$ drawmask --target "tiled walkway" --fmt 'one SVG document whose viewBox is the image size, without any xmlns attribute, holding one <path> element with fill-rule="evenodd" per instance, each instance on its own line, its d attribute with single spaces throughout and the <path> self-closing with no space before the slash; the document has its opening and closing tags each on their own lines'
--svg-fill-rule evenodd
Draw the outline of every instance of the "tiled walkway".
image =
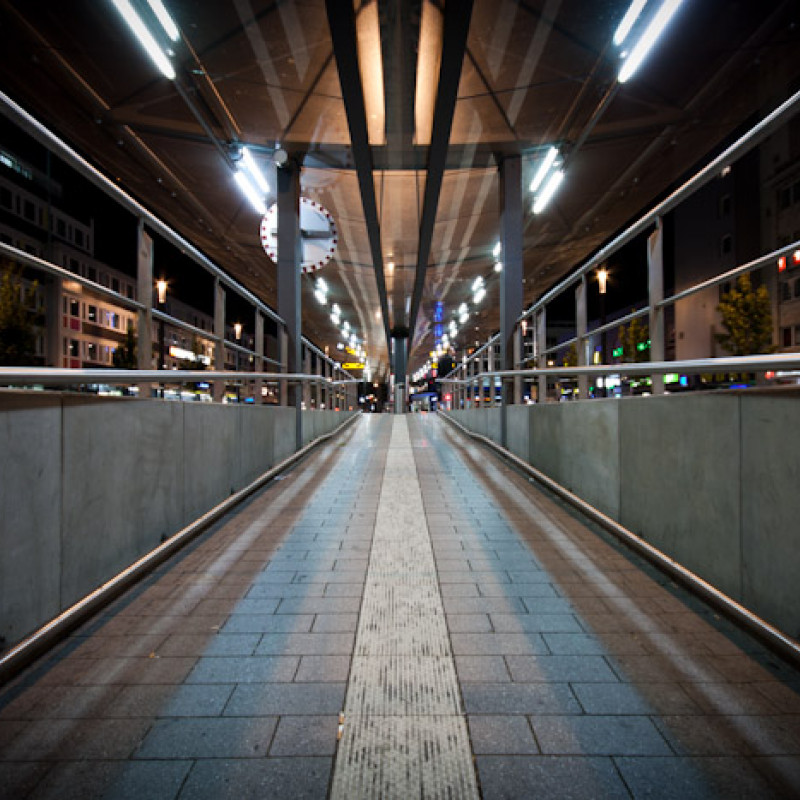
<svg viewBox="0 0 800 800">
<path fill-rule="evenodd" d="M 631 554 L 435 417 L 366 416 L 220 524 L 0 692 L 0 798 L 326 798 L 331 791 L 355 727 L 354 700 L 400 698 L 396 730 L 414 731 L 420 717 L 388 669 L 378 669 L 374 691 L 360 681 L 372 646 L 361 634 L 372 629 L 383 648 L 405 617 L 381 625 L 379 596 L 392 597 L 393 609 L 429 607 L 435 656 L 455 664 L 459 694 L 445 719 L 467 722 L 479 793 L 485 798 L 749 798 L 800 797 L 800 675 Z M 426 535 L 437 577 L 416 597 L 391 588 L 415 583 L 384 559 L 398 539 L 393 522 L 410 526 L 408 552 L 423 552 Z M 462 796 L 462 790 L 415 783 L 408 770 L 394 795 L 385 783 L 361 783 L 360 796 Z M 358 768 L 366 770 L 388 763 L 397 735 Z M 423 756 L 439 763 L 443 754 L 433 746 Z M 347 708 L 341 744 L 337 740 L 340 713 Z M 392 461 L 392 429 L 401 460 Z M 419 575 L 434 575 L 429 566 L 416 564 Z M 439 627 L 443 607 L 448 630 Z M 413 492 L 414 465 L 420 493 Z"/>
</svg>

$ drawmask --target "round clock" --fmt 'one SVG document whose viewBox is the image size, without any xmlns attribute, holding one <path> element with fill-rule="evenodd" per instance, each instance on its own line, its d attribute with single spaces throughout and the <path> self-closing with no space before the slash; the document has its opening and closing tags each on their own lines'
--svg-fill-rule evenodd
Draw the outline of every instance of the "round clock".
<svg viewBox="0 0 800 800">
<path fill-rule="evenodd" d="M 320 204 L 305 197 L 300 197 L 300 231 L 302 247 L 301 272 L 311 273 L 325 266 L 336 252 L 338 241 L 338 233 L 333 216 Z M 273 204 L 262 219 L 260 231 L 262 246 L 269 257 L 276 263 L 278 255 L 277 240 L 277 204 Z"/>
</svg>

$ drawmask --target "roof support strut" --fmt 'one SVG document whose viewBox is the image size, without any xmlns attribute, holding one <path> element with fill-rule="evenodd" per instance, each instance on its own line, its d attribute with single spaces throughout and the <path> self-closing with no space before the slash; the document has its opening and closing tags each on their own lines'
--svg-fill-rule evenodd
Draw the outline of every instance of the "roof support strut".
<svg viewBox="0 0 800 800">
<path fill-rule="evenodd" d="M 443 45 L 439 83 L 435 105 L 420 228 L 419 244 L 414 286 L 409 319 L 409 357 L 413 346 L 416 320 L 421 302 L 440 194 L 447 157 L 451 129 L 472 11 L 473 0 L 463 0 L 457 3 L 447 3 L 444 9 L 443 32 Z"/>
</svg>

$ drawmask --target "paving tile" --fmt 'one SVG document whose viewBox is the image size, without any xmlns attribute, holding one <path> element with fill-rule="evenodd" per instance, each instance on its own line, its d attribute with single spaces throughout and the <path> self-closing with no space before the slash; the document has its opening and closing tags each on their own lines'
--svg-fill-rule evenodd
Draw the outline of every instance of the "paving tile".
<svg viewBox="0 0 800 800">
<path fill-rule="evenodd" d="M 332 768 L 331 758 L 305 757 L 301 758 L 270 758 L 262 760 L 218 760 L 198 763 L 191 771 L 180 796 L 181 800 L 284 800 L 289 797 L 295 800 L 318 800 L 326 796 Z"/>
<path fill-rule="evenodd" d="M 281 716 L 270 751 L 270 756 L 334 756 L 337 744 L 338 715 L 320 716 L 312 716 Z"/>
<path fill-rule="evenodd" d="M 339 633 L 306 633 L 278 634 L 265 634 L 256 650 L 256 655 L 348 655 L 353 653 L 355 634 L 351 632 Z"/>
<path fill-rule="evenodd" d="M 769 784 L 747 760 L 735 757 L 694 759 L 671 757 L 616 757 L 615 761 L 634 798 L 651 798 L 655 800 L 712 800 L 716 798 L 766 798 L 774 796 Z"/>
<path fill-rule="evenodd" d="M 455 660 L 458 678 L 461 683 L 469 682 L 490 683 L 509 681 L 510 676 L 503 657 L 499 655 L 491 656 L 456 656 Z"/>
<path fill-rule="evenodd" d="M 549 632 L 560 632 L 564 633 L 579 632 L 583 630 L 573 614 L 551 614 L 529 613 L 510 614 L 502 613 L 490 613 L 490 617 L 494 630 L 501 633 Z"/>
<path fill-rule="evenodd" d="M 446 623 L 449 631 L 455 633 L 487 633 L 493 630 L 488 614 L 446 614 Z"/>
<path fill-rule="evenodd" d="M 513 682 L 612 682 L 618 679 L 603 657 L 590 655 L 539 655 L 535 656 L 521 655 L 507 655 L 506 660 Z"/>
<path fill-rule="evenodd" d="M 604 758 L 535 756 L 477 756 L 476 761 L 484 800 L 550 800 L 554 798 L 568 798 L 572 800 L 605 800 L 630 799 L 630 795 L 611 759 Z"/>
<path fill-rule="evenodd" d="M 0 760 L 7 761 L 29 760 L 33 761 L 97 759 L 105 760 L 127 758 L 139 743 L 150 725 L 149 719 L 125 719 L 55 720 L 39 720 L 26 725 L 17 735 L 0 750 Z"/>
<path fill-rule="evenodd" d="M 337 714 L 344 708 L 346 683 L 293 683 L 289 684 L 274 683 L 272 684 L 245 684 L 236 688 L 224 712 L 225 716 Z"/>
<path fill-rule="evenodd" d="M 492 755 L 497 754 L 520 755 L 538 754 L 539 750 L 533 736 L 531 728 L 526 717 L 522 716 L 468 716 L 469 730 L 474 755 Z"/>
<path fill-rule="evenodd" d="M 154 652 L 159 656 L 165 657 L 182 656 L 223 655 L 251 655 L 261 638 L 260 634 L 224 634 L 220 633 L 215 635 L 193 634 L 188 635 L 174 634 L 168 636 Z"/>
<path fill-rule="evenodd" d="M 541 634 L 453 633 L 450 638 L 454 655 L 525 655 L 550 652 Z"/>
<path fill-rule="evenodd" d="M 618 683 L 572 683 L 573 691 L 588 714 L 698 714 L 698 706 L 691 700 L 680 686 L 673 684 L 634 684 Z"/>
<path fill-rule="evenodd" d="M 610 634 L 598 637 L 589 634 L 569 633 L 543 633 L 542 637 L 553 654 L 562 655 L 601 655 L 622 653 L 627 654 L 645 654 L 645 648 L 639 637 L 629 634 Z"/>
<path fill-rule="evenodd" d="M 227 684 L 277 682 L 287 682 L 293 680 L 299 664 L 299 658 L 292 656 L 255 656 L 249 657 L 235 656 L 201 658 L 186 679 L 187 684 L 203 683 L 208 684 L 220 683 Z"/>
<path fill-rule="evenodd" d="M 648 717 L 642 716 L 539 716 L 532 719 L 533 730 L 543 753 L 571 755 L 637 755 L 648 756 L 671 755 L 672 750 Z"/>
<path fill-rule="evenodd" d="M 137 759 L 263 758 L 268 751 L 277 722 L 276 718 L 259 716 L 248 718 L 163 719 L 156 721 L 135 754 Z"/>
<path fill-rule="evenodd" d="M 47 772 L 53 768 L 53 764 L 49 762 L 26 761 L 8 762 L 0 761 L 0 797 L 7 799 L 28 797 L 33 788 L 39 783 Z"/>
<path fill-rule="evenodd" d="M 350 669 L 350 656 L 310 655 L 303 655 L 295 678 L 295 682 L 342 682 L 347 681 Z"/>
<path fill-rule="evenodd" d="M 92 797 L 125 800 L 165 800 L 176 797 L 192 765 L 191 761 L 185 760 L 159 761 L 143 761 L 67 762 L 55 765 L 39 784 L 31 797 L 37 800 L 85 800 Z"/>
<path fill-rule="evenodd" d="M 310 631 L 314 618 L 313 614 L 279 615 L 257 615 L 234 615 L 227 621 L 222 629 L 222 633 L 292 633 L 297 632 L 306 633 Z"/>
<path fill-rule="evenodd" d="M 314 621 L 312 629 L 313 633 L 351 633 L 356 631 L 358 623 L 358 614 L 354 613 L 334 613 L 330 614 L 317 614 Z"/>
<path fill-rule="evenodd" d="M 333 597 L 291 598 L 282 600 L 277 610 L 277 614 L 333 614 L 358 613 L 361 606 L 361 596 Z"/>
<path fill-rule="evenodd" d="M 217 716 L 221 715 L 235 687 L 231 684 L 217 684 L 211 685 L 205 684 L 203 685 L 185 685 L 178 688 L 161 708 L 157 715 L 161 717 L 194 717 Z"/>
<path fill-rule="evenodd" d="M 462 691 L 465 708 L 468 714 L 491 714 L 495 715 L 514 714 L 581 714 L 581 708 L 567 685 L 562 684 L 474 683 L 462 685 Z"/>
</svg>

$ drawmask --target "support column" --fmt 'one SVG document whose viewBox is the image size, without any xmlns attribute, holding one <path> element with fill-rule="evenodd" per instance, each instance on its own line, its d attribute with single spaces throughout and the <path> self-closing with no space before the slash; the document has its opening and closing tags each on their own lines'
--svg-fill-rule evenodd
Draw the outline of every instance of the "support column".
<svg viewBox="0 0 800 800">
<path fill-rule="evenodd" d="M 546 308 L 543 307 L 536 316 L 536 327 L 535 331 L 536 343 L 536 364 L 539 369 L 547 369 L 547 356 L 545 352 L 547 348 L 547 341 L 546 332 L 547 328 L 546 317 L 547 315 Z M 540 376 L 537 380 L 537 402 L 544 403 L 547 401 L 547 376 Z"/>
<path fill-rule="evenodd" d="M 487 372 L 491 372 L 495 370 L 496 367 L 494 353 L 494 344 L 487 344 Z M 494 407 L 495 403 L 495 390 L 494 392 L 495 377 L 493 376 L 487 379 L 489 391 L 489 407 Z M 483 380 L 481 389 L 482 393 L 486 387 L 485 383 Z"/>
<path fill-rule="evenodd" d="M 521 327 L 517 326 L 513 338 L 513 357 L 515 368 L 521 364 L 523 356 L 523 336 Z M 521 377 L 515 377 L 513 380 L 513 402 L 516 406 L 523 403 L 523 382 Z"/>
<path fill-rule="evenodd" d="M 153 241 L 144 228 L 144 222 L 140 218 L 137 233 L 137 299 L 146 307 L 138 312 L 137 329 L 137 368 L 145 370 L 152 369 L 152 337 L 153 323 L 152 312 L 153 290 Z"/>
<path fill-rule="evenodd" d="M 225 369 L 225 331 L 226 299 L 225 290 L 219 279 L 216 277 L 214 291 L 214 333 L 216 338 L 215 346 L 214 369 L 218 371 Z M 213 400 L 220 403 L 224 399 L 225 381 L 216 380 L 213 386 Z"/>
<path fill-rule="evenodd" d="M 656 305 L 664 298 L 663 257 L 663 220 L 659 217 L 656 221 L 656 230 L 648 237 L 648 251 L 649 302 L 650 308 L 649 323 L 650 355 L 650 361 L 665 361 L 665 333 L 664 308 Z M 662 375 L 652 375 L 652 388 L 653 394 L 664 394 L 664 381 Z"/>
<path fill-rule="evenodd" d="M 586 277 L 583 275 L 575 291 L 577 339 L 576 346 L 578 366 L 586 366 L 589 362 L 587 355 L 588 348 L 587 331 L 587 288 Z M 582 375 L 578 377 L 578 387 L 580 400 L 588 399 L 588 387 L 589 383 L 588 376 Z"/>
<path fill-rule="evenodd" d="M 323 398 L 322 381 L 321 380 L 324 376 L 324 360 L 318 355 L 316 355 L 316 365 L 315 374 L 319 376 L 320 380 L 315 383 L 313 389 L 316 410 L 322 410 Z"/>
<path fill-rule="evenodd" d="M 503 269 L 501 275 L 500 309 L 501 341 L 500 359 L 502 370 L 514 369 L 514 346 L 513 339 L 517 321 L 522 312 L 523 283 L 522 232 L 523 217 L 522 208 L 522 180 L 521 159 L 518 155 L 505 158 L 500 162 L 499 173 L 500 196 L 499 200 Z M 513 400 L 511 383 L 504 380 L 502 384 L 501 447 L 507 447 L 507 421 L 506 406 Z"/>
<path fill-rule="evenodd" d="M 392 334 L 393 368 L 395 377 L 394 404 L 396 414 L 400 414 L 405 413 L 406 407 L 407 389 L 406 372 L 408 335 L 407 331 L 395 330 Z"/>
<path fill-rule="evenodd" d="M 261 372 L 265 371 L 264 366 L 264 317 L 260 311 L 256 308 L 255 313 L 255 348 L 256 356 L 254 366 L 255 372 Z M 263 400 L 262 392 L 263 382 L 261 379 L 257 379 L 254 384 L 254 400 L 255 404 L 261 404 Z"/>
<path fill-rule="evenodd" d="M 306 381 L 302 385 L 303 404 L 306 410 L 311 409 L 311 394 L 312 388 L 310 383 Z M 311 352 L 307 348 L 303 348 L 303 365 L 302 372 L 309 375 L 311 372 Z"/>
<path fill-rule="evenodd" d="M 293 373 L 301 372 L 302 359 L 301 348 L 301 310 L 300 271 L 301 251 L 299 205 L 300 194 L 299 167 L 293 159 L 289 159 L 284 166 L 277 168 L 278 217 L 277 256 L 277 290 L 278 312 L 286 324 L 286 360 L 282 359 L 286 371 Z M 296 444 L 298 449 L 303 446 L 301 409 L 302 393 L 301 387 L 292 384 L 287 393 L 287 404 L 296 409 Z"/>
</svg>

